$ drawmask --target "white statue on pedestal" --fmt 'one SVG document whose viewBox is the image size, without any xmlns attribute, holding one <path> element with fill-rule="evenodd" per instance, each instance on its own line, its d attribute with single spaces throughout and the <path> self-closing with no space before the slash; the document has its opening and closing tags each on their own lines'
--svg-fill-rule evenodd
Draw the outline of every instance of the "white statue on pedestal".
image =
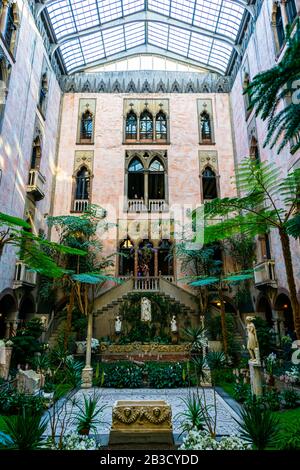
<svg viewBox="0 0 300 470">
<path fill-rule="evenodd" d="M 119 315 L 118 315 L 115 320 L 115 332 L 116 334 L 120 334 L 121 332 L 122 326 L 122 322 Z"/>
<path fill-rule="evenodd" d="M 177 333 L 178 329 L 177 327 L 177 323 L 175 315 L 174 314 L 171 320 L 171 332 L 173 333 Z"/>
<path fill-rule="evenodd" d="M 259 363 L 260 361 L 259 349 L 259 345 L 255 326 L 253 322 L 254 318 L 254 317 L 250 316 L 246 316 L 246 326 L 248 338 L 247 344 L 247 348 L 249 352 L 251 361 Z"/>
<path fill-rule="evenodd" d="M 151 322 L 151 302 L 148 298 L 144 297 L 141 300 L 141 321 L 146 322 Z"/>
</svg>

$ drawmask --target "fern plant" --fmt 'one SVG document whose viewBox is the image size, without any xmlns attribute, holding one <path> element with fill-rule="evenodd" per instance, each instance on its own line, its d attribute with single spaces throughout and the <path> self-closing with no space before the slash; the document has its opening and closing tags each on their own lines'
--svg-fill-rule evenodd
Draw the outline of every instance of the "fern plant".
<svg viewBox="0 0 300 470">
<path fill-rule="evenodd" d="M 227 239 L 239 233 L 249 236 L 264 234 L 271 229 L 275 229 L 278 233 L 281 244 L 293 312 L 296 334 L 300 339 L 300 305 L 298 300 L 292 261 L 292 256 L 289 235 L 293 233 L 291 226 L 300 203 L 300 168 L 283 177 L 280 170 L 272 163 L 265 162 L 259 163 L 247 157 L 237 168 L 236 172 L 235 185 L 240 196 L 217 199 L 205 204 L 205 242 L 209 243 Z M 222 219 L 219 223 L 211 224 L 211 220 Z"/>
<path fill-rule="evenodd" d="M 245 91 L 248 95 L 251 106 L 255 108 L 256 116 L 261 116 L 262 119 L 268 123 L 268 130 L 264 145 L 270 144 L 272 149 L 277 144 L 280 138 L 282 139 L 278 149 L 278 153 L 287 145 L 292 141 L 295 142 L 290 152 L 295 153 L 300 147 L 300 113 L 299 92 L 296 87 L 299 82 L 300 72 L 300 23 L 298 19 L 296 27 L 296 31 L 290 33 L 287 39 L 287 49 L 281 61 L 274 67 L 255 76 Z M 289 99 L 292 95 L 291 103 L 278 112 L 279 103 L 283 100 Z M 292 99 L 296 96 L 296 100 Z"/>
</svg>

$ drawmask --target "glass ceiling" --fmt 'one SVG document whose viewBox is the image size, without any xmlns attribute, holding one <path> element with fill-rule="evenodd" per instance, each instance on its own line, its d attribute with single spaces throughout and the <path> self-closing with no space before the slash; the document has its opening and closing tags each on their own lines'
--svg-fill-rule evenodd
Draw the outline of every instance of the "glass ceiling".
<svg viewBox="0 0 300 470">
<path fill-rule="evenodd" d="M 177 58 L 193 65 L 198 65 L 225 74 L 245 10 L 246 0 L 47 0 L 46 7 L 67 72 L 71 73 L 95 65 L 139 53 L 159 54 L 168 57 Z"/>
</svg>

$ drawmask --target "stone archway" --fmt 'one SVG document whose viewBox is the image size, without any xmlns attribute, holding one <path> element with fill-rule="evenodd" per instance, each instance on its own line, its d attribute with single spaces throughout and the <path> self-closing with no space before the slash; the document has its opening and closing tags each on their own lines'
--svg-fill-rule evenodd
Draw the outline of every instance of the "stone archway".
<svg viewBox="0 0 300 470">
<path fill-rule="evenodd" d="M 258 313 L 262 313 L 264 316 L 264 318 L 270 327 L 273 327 L 273 317 L 271 304 L 269 300 L 266 296 L 262 296 L 258 301 L 256 310 Z"/>
<path fill-rule="evenodd" d="M 7 293 L 2 296 L 0 300 L 0 338 L 6 337 L 10 337 L 12 333 L 11 328 L 11 322 L 15 320 L 17 309 L 17 304 L 15 299 L 12 294 Z"/>
<path fill-rule="evenodd" d="M 290 300 L 287 294 L 281 292 L 277 297 L 274 304 L 274 308 L 277 313 L 277 316 L 280 324 L 279 329 L 281 336 L 288 335 L 293 339 L 296 339 L 295 333 L 295 329 L 292 308 Z"/>
<path fill-rule="evenodd" d="M 19 324 L 21 324 L 25 323 L 30 320 L 31 320 L 36 310 L 35 306 L 35 302 L 31 296 L 26 295 L 21 299 L 19 309 L 18 320 Z"/>
</svg>

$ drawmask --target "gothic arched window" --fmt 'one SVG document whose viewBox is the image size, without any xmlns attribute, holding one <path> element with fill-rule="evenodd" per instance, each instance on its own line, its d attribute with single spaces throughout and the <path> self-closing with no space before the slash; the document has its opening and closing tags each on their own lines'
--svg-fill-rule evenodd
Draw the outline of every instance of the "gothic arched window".
<svg viewBox="0 0 300 470">
<path fill-rule="evenodd" d="M 139 200 L 144 199 L 144 168 L 142 162 L 138 158 L 134 158 L 129 165 L 128 170 L 128 199 L 137 199 Z"/>
<path fill-rule="evenodd" d="M 81 118 L 80 131 L 80 140 L 86 142 L 91 142 L 93 137 L 93 115 L 88 109 L 82 114 Z"/>
<path fill-rule="evenodd" d="M 41 143 L 39 135 L 34 141 L 32 150 L 31 163 L 31 170 L 38 170 L 40 169 L 41 157 Z"/>
<path fill-rule="evenodd" d="M 126 140 L 137 140 L 137 117 L 135 113 L 131 110 L 127 115 L 126 120 Z"/>
<path fill-rule="evenodd" d="M 287 0 L 286 3 L 286 10 L 289 24 L 291 24 L 293 22 L 297 15 L 297 11 L 296 7 L 295 0 Z"/>
<path fill-rule="evenodd" d="M 78 172 L 76 176 L 76 184 L 75 199 L 78 200 L 88 200 L 90 195 L 89 193 L 90 191 L 90 175 L 88 170 L 86 167 L 82 167 Z"/>
<path fill-rule="evenodd" d="M 284 42 L 285 38 L 285 34 L 283 20 L 280 5 L 277 5 L 276 14 L 276 29 L 279 46 L 281 48 Z"/>
<path fill-rule="evenodd" d="M 201 120 L 201 141 L 204 142 L 210 143 L 212 140 L 212 132 L 210 115 L 205 111 L 203 111 L 200 116 Z"/>
<path fill-rule="evenodd" d="M 153 118 L 151 113 L 146 109 L 142 113 L 140 117 L 140 140 L 152 140 L 153 138 Z"/>
<path fill-rule="evenodd" d="M 214 199 L 218 197 L 217 182 L 216 174 L 214 172 L 211 168 L 208 167 L 203 171 L 202 176 L 203 201 L 204 200 L 209 200 Z"/>
<path fill-rule="evenodd" d="M 122 276 L 128 276 L 133 274 L 134 270 L 134 247 L 130 239 L 128 237 L 127 239 L 122 241 L 119 246 L 119 275 Z"/>
<path fill-rule="evenodd" d="M 168 240 L 162 240 L 159 245 L 158 252 L 158 270 L 161 275 L 168 276 L 173 276 L 174 273 L 173 258 L 171 255 L 172 247 L 172 243 Z"/>
<path fill-rule="evenodd" d="M 253 137 L 251 141 L 250 152 L 250 158 L 256 162 L 259 163 L 260 161 L 260 154 L 259 150 L 258 143 L 255 137 Z"/>
<path fill-rule="evenodd" d="M 156 140 L 167 140 L 167 119 L 165 114 L 163 111 L 159 111 L 157 115 L 156 116 L 156 122 L 155 126 L 156 134 Z"/>
<path fill-rule="evenodd" d="M 39 103 L 39 107 L 42 112 L 45 113 L 46 103 L 48 92 L 48 79 L 46 71 L 45 73 L 43 73 L 41 80 L 40 90 Z"/>
<path fill-rule="evenodd" d="M 159 159 L 155 158 L 151 163 L 149 169 L 148 192 L 149 196 L 149 200 L 163 200 L 165 197 L 165 178 L 164 167 Z"/>
</svg>

